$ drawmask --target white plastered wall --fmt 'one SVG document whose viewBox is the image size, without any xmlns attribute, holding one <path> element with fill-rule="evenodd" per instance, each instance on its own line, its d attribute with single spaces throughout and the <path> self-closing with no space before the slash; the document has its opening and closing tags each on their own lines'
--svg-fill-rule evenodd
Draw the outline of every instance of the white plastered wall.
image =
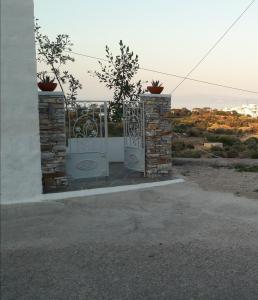
<svg viewBox="0 0 258 300">
<path fill-rule="evenodd" d="M 38 99 L 36 83 L 36 67 L 34 37 L 34 21 L 33 0 L 1 0 L 1 202 L 6 203 L 24 201 L 40 198 L 42 192 L 41 173 L 40 143 L 39 138 L 39 126 Z"/>
</svg>

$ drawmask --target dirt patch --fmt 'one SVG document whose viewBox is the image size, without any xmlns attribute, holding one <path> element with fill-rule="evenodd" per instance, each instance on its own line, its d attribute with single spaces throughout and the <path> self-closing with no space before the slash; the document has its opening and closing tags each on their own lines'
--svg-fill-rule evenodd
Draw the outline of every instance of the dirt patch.
<svg viewBox="0 0 258 300">
<path fill-rule="evenodd" d="M 234 168 L 222 167 L 215 167 L 203 164 L 200 165 L 196 164 L 184 164 L 174 166 L 177 172 L 185 177 L 185 179 L 196 183 L 205 190 L 219 191 L 224 192 L 230 192 L 236 194 L 234 195 L 243 196 L 253 199 L 258 200 L 258 173 L 250 172 L 237 172 Z"/>
</svg>

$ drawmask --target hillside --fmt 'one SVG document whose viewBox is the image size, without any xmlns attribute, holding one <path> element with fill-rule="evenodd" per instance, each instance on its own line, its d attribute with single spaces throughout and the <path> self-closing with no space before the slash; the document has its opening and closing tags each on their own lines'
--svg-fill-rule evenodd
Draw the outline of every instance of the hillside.
<svg viewBox="0 0 258 300">
<path fill-rule="evenodd" d="M 241 115 L 235 112 L 227 112 L 216 110 L 212 110 L 208 108 L 196 109 L 192 111 L 185 108 L 180 109 L 172 109 L 171 114 L 171 119 L 174 136 L 173 137 L 173 156 L 178 157 L 210 157 L 214 156 L 223 157 L 258 158 L 258 118 L 252 118 L 248 116 Z M 222 143 L 215 146 L 211 146 L 210 149 L 204 148 L 204 143 Z"/>
</svg>

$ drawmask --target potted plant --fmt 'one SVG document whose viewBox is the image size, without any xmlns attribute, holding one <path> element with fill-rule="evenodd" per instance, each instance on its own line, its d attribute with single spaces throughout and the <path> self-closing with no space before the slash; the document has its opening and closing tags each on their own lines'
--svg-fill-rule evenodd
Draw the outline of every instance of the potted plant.
<svg viewBox="0 0 258 300">
<path fill-rule="evenodd" d="M 41 91 L 54 91 L 57 86 L 57 83 L 54 82 L 55 78 L 55 77 L 51 79 L 51 77 L 46 75 L 48 73 L 44 71 L 37 74 L 37 76 L 40 80 L 40 82 L 38 82 L 38 86 Z"/>
<path fill-rule="evenodd" d="M 147 86 L 148 91 L 153 94 L 159 94 L 163 91 L 164 87 L 163 88 L 162 83 L 159 82 L 159 80 L 154 80 L 151 82 L 151 86 Z"/>
</svg>

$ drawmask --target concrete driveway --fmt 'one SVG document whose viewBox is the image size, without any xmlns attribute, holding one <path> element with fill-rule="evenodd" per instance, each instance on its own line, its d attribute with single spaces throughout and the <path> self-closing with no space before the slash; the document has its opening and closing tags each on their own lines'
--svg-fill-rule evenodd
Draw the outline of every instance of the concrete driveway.
<svg viewBox="0 0 258 300">
<path fill-rule="evenodd" d="M 2 206 L 2 299 L 56 299 L 108 299 L 112 300 L 121 299 L 206 299 L 258 299 L 258 201 L 234 196 L 230 194 L 204 191 L 194 184 L 187 182 L 169 186 L 139 191 L 134 191 L 47 203 Z"/>
</svg>

